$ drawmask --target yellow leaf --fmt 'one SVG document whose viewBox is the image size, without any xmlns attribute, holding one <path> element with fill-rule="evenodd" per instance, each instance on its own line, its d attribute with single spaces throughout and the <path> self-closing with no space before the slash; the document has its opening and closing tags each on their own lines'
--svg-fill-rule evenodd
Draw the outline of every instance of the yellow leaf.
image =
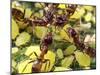
<svg viewBox="0 0 100 75">
<path fill-rule="evenodd" d="M 85 13 L 85 12 L 84 8 L 79 8 L 79 9 L 75 11 L 75 12 L 70 18 L 80 19 Z"/>
<path fill-rule="evenodd" d="M 12 60 L 12 71 L 13 73 L 16 69 L 17 71 L 16 65 L 18 64 L 14 61 L 16 60 Z"/>
<path fill-rule="evenodd" d="M 18 1 L 13 1 L 12 4 L 12 8 L 15 8 L 23 12 L 24 12 L 24 9 Z"/>
<path fill-rule="evenodd" d="M 65 4 L 60 4 L 59 3 L 58 8 L 63 9 L 67 8 L 66 7 Z"/>
<path fill-rule="evenodd" d="M 68 47 L 67 48 L 64 52 L 65 55 L 69 55 L 73 53 L 74 53 L 75 49 L 76 51 L 76 47 L 77 46 L 71 45 Z"/>
<path fill-rule="evenodd" d="M 70 55 L 72 56 L 65 57 L 61 62 L 62 67 L 66 67 L 67 68 L 71 65 L 74 59 L 74 56 Z"/>
<path fill-rule="evenodd" d="M 93 24 L 97 23 L 96 22 L 96 19 L 94 15 L 91 20 L 92 20 Z"/>
<path fill-rule="evenodd" d="M 31 9 L 27 8 L 25 10 L 25 16 L 26 18 L 30 18 L 30 17 L 32 13 Z"/>
<path fill-rule="evenodd" d="M 92 18 L 92 14 L 93 13 L 89 12 L 84 16 L 85 21 L 87 21 L 87 22 L 91 20 Z"/>
<path fill-rule="evenodd" d="M 32 67 L 33 63 L 28 63 L 32 60 L 24 60 L 26 61 L 21 61 L 18 65 L 18 73 L 32 73 Z"/>
<path fill-rule="evenodd" d="M 45 70 L 46 63 L 44 63 L 41 70 L 42 72 L 49 72 L 52 68 L 54 66 L 54 63 L 55 63 L 55 53 L 50 50 L 48 50 L 47 54 L 45 55 L 45 57 L 44 57 L 45 59 L 49 59 L 50 62 L 50 64 L 49 63 L 47 64 L 48 66 L 46 67 L 46 70 Z M 49 66 L 50 65 L 50 66 Z"/>
<path fill-rule="evenodd" d="M 12 54 L 14 54 L 18 52 L 18 48 L 17 47 L 13 47 L 12 50 Z"/>
<path fill-rule="evenodd" d="M 38 38 L 42 38 L 46 33 L 47 32 L 47 28 L 45 27 L 36 26 L 34 32 Z"/>
<path fill-rule="evenodd" d="M 60 60 L 61 59 L 64 57 L 63 54 L 62 49 L 57 49 L 57 56 Z"/>
<path fill-rule="evenodd" d="M 84 6 L 82 7 L 88 11 L 93 11 L 93 6 Z"/>
<path fill-rule="evenodd" d="M 55 67 L 54 71 L 63 71 L 72 70 L 70 68 L 60 67 Z"/>
<path fill-rule="evenodd" d="M 15 68 L 17 63 L 13 60 L 12 61 L 12 67 Z"/>
<path fill-rule="evenodd" d="M 38 8 L 42 8 L 43 3 L 42 5 L 39 3 L 35 3 L 35 7 Z"/>
<path fill-rule="evenodd" d="M 76 51 L 75 54 L 76 59 L 78 62 L 80 66 L 85 66 L 86 67 L 90 66 L 91 59 L 90 56 L 85 53 L 78 51 Z"/>
<path fill-rule="evenodd" d="M 25 53 L 25 55 L 30 57 L 32 59 L 36 59 L 36 54 L 35 56 L 34 52 L 39 56 L 41 52 L 40 49 L 40 48 L 37 44 L 36 46 L 32 46 L 28 47 Z"/>
<path fill-rule="evenodd" d="M 31 38 L 30 34 L 26 32 L 22 32 L 17 38 L 15 42 L 16 46 L 20 46 L 26 44 L 28 41 L 29 43 L 30 38 Z"/>
<path fill-rule="evenodd" d="M 62 29 L 60 32 L 60 34 L 61 38 L 67 41 L 72 43 L 73 41 L 72 37 L 70 37 L 68 33 L 64 30 Z"/>
<path fill-rule="evenodd" d="M 19 28 L 17 24 L 13 18 L 12 20 L 12 39 L 14 40 L 17 36 L 19 33 Z"/>
</svg>

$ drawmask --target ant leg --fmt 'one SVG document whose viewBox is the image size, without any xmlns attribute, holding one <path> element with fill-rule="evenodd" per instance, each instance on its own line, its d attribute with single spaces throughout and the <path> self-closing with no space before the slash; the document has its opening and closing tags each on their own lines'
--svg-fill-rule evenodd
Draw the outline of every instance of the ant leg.
<svg viewBox="0 0 100 75">
<path fill-rule="evenodd" d="M 46 63 L 45 68 L 46 71 L 47 63 L 47 61 L 49 65 L 47 66 L 49 66 L 48 69 L 50 66 L 50 60 L 48 59 L 46 59 L 42 62 L 45 63 Z"/>
<path fill-rule="evenodd" d="M 23 73 L 30 62 L 31 63 L 35 61 L 36 60 L 33 60 L 27 63 L 22 71 Z"/>
<path fill-rule="evenodd" d="M 29 59 L 33 61 L 28 62 L 24 68 L 22 72 L 24 72 L 24 71 L 30 62 L 31 63 L 35 61 L 36 60 Z M 34 52 L 29 55 L 30 56 L 34 53 L 37 58 L 38 58 L 38 54 L 37 56 L 36 52 Z"/>
<path fill-rule="evenodd" d="M 24 8 L 24 12 L 23 15 L 24 13 L 23 18 L 25 18 L 25 12 L 26 10 Z"/>
<path fill-rule="evenodd" d="M 33 56 L 33 53 L 35 54 L 36 58 L 38 58 L 38 55 L 35 53 L 37 52 L 33 52 L 29 55 L 29 58 L 32 54 Z"/>
</svg>

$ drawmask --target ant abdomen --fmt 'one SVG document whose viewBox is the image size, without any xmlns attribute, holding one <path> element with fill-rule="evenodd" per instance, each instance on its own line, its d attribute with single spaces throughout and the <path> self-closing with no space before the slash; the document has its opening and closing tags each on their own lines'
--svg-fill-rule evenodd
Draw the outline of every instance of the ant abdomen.
<svg viewBox="0 0 100 75">
<path fill-rule="evenodd" d="M 32 73 L 36 72 L 40 72 L 41 70 L 42 64 L 44 64 L 40 61 L 42 60 L 37 59 L 39 60 L 35 60 L 33 63 L 32 68 Z"/>
</svg>

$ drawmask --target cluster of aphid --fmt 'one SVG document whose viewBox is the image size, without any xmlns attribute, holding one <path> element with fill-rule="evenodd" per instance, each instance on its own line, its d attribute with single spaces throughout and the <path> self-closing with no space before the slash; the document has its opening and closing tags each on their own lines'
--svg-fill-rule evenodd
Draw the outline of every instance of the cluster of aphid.
<svg viewBox="0 0 100 75">
<path fill-rule="evenodd" d="M 24 9 L 24 13 L 19 10 L 15 8 L 12 8 L 12 14 L 14 18 L 18 21 L 20 21 L 27 24 L 28 25 L 30 25 L 34 27 L 35 25 L 44 26 L 48 27 L 48 25 L 54 25 L 59 27 L 63 27 L 68 21 L 68 19 L 69 19 L 71 15 L 73 15 L 77 7 L 77 5 L 68 5 L 66 9 L 63 9 L 66 11 L 65 14 L 59 15 L 55 14 L 58 12 L 56 10 L 58 5 L 56 4 L 47 4 L 46 8 L 47 8 L 49 9 L 44 9 L 44 16 L 41 18 L 26 18 L 24 17 L 25 13 L 25 11 Z M 40 45 L 40 49 L 41 51 L 40 56 L 37 57 L 37 60 L 29 62 L 29 63 L 33 62 L 32 71 L 33 72 L 41 72 L 41 70 L 42 64 L 48 61 L 51 62 L 47 59 L 44 59 L 44 55 L 48 52 L 48 47 L 51 43 L 52 44 L 53 37 L 52 36 L 52 32 L 48 32 L 41 41 Z M 65 30 L 69 33 L 70 38 L 71 37 L 72 37 L 75 45 L 77 47 L 84 51 L 91 56 L 95 56 L 95 50 L 90 47 L 84 46 L 86 45 L 82 42 L 81 42 L 78 34 L 75 29 L 71 28 Z"/>
</svg>

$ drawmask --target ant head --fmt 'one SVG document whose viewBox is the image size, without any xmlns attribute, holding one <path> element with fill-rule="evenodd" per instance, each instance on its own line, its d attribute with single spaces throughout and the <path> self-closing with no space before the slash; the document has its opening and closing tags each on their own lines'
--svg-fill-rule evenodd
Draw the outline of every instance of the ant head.
<svg viewBox="0 0 100 75">
<path fill-rule="evenodd" d="M 12 15 L 13 15 L 15 19 L 19 20 L 23 18 L 24 17 L 24 13 L 20 10 L 15 8 L 12 8 Z"/>
</svg>

